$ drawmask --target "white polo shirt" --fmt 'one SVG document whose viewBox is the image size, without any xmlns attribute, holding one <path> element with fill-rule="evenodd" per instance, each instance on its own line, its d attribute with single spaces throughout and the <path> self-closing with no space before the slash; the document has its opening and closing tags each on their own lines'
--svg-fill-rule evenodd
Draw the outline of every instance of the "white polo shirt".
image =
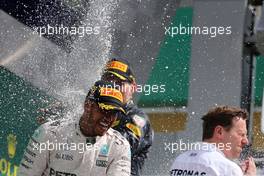
<svg viewBox="0 0 264 176">
<path fill-rule="evenodd" d="M 196 146 L 195 149 L 190 150 L 183 153 L 178 156 L 175 160 L 170 170 L 170 175 L 173 176 L 229 176 L 243 176 L 243 173 L 240 167 L 234 162 L 226 158 L 224 154 L 213 144 L 208 143 L 204 142 L 195 143 Z"/>
</svg>

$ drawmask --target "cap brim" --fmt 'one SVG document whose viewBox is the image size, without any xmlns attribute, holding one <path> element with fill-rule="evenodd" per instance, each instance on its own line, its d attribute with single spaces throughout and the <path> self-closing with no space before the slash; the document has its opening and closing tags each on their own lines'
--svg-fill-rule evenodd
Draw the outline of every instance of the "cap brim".
<svg viewBox="0 0 264 176">
<path fill-rule="evenodd" d="M 111 71 L 107 71 L 107 72 L 112 74 L 119 78 L 120 79 L 124 81 L 129 80 L 127 78 L 115 72 Z"/>
<path fill-rule="evenodd" d="M 107 110 L 115 110 L 123 112 L 125 115 L 125 111 L 122 107 L 116 106 L 111 104 L 101 103 L 98 102 L 98 106 L 102 109 Z"/>
</svg>

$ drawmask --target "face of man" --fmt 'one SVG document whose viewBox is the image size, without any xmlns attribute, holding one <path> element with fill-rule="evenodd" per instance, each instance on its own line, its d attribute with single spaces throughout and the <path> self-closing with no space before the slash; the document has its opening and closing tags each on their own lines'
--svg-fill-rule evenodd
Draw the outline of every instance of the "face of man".
<svg viewBox="0 0 264 176">
<path fill-rule="evenodd" d="M 113 123 L 116 119 L 116 111 L 109 111 L 103 110 L 100 108 L 99 108 L 98 104 L 94 102 L 88 101 L 89 102 L 85 103 L 83 116 L 82 117 L 80 122 L 80 126 L 82 133 L 86 136 L 103 136 L 106 132 L 112 125 Z"/>
<path fill-rule="evenodd" d="M 238 117 L 237 117 L 233 119 L 233 125 L 229 131 L 223 130 L 223 143 L 224 143 L 226 147 L 224 151 L 224 153 L 227 158 L 234 159 L 239 158 L 241 152 L 244 145 L 248 144 L 247 133 L 246 124 L 246 120 L 244 120 Z"/>
</svg>

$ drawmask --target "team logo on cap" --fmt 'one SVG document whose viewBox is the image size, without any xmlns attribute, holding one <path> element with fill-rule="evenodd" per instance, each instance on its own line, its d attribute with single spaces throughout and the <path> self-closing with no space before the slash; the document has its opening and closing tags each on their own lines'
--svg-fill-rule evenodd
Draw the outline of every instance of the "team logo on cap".
<svg viewBox="0 0 264 176">
<path fill-rule="evenodd" d="M 108 68 L 106 69 L 116 69 L 122 71 L 122 72 L 126 72 L 128 68 L 128 65 L 125 64 L 121 62 L 117 61 L 112 61 L 108 63 L 106 67 Z"/>
<path fill-rule="evenodd" d="M 121 92 L 115 89 L 106 87 L 101 87 L 100 94 L 100 96 L 105 96 L 112 97 L 119 100 L 119 101 L 123 102 L 123 97 Z"/>
</svg>

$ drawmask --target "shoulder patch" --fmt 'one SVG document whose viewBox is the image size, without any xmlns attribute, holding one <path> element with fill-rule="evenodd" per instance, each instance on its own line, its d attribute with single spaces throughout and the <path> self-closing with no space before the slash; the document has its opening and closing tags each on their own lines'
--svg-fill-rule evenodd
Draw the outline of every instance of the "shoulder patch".
<svg viewBox="0 0 264 176">
<path fill-rule="evenodd" d="M 126 126 L 129 130 L 131 130 L 133 135 L 135 136 L 133 137 L 140 138 L 142 136 L 140 128 L 138 126 L 131 123 L 127 123 Z"/>
<path fill-rule="evenodd" d="M 145 126 L 146 122 L 146 121 L 143 117 L 136 115 L 135 114 L 132 118 L 135 124 L 142 128 Z"/>
</svg>

